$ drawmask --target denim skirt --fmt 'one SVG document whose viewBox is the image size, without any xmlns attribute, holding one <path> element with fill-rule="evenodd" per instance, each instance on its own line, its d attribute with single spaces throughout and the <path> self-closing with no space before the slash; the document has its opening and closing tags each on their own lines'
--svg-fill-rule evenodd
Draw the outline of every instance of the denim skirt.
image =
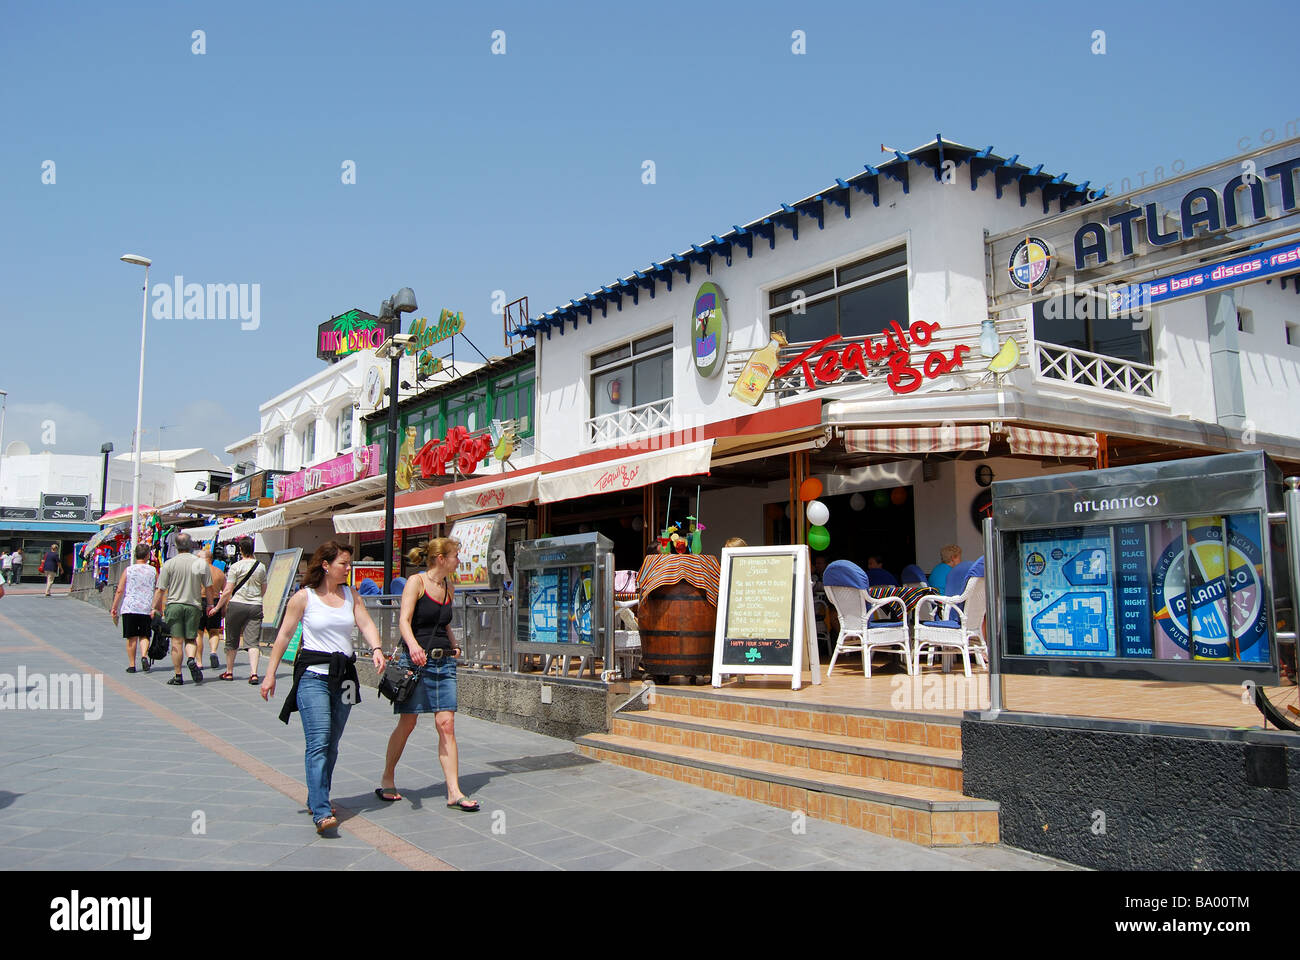
<svg viewBox="0 0 1300 960">
<path fill-rule="evenodd" d="M 429 659 L 420 673 L 421 679 L 409 698 L 403 703 L 393 705 L 394 714 L 415 714 L 457 710 L 457 661 L 449 655 L 440 659 Z M 399 662 L 408 668 L 412 666 L 408 652 L 404 646 L 399 656 Z"/>
</svg>

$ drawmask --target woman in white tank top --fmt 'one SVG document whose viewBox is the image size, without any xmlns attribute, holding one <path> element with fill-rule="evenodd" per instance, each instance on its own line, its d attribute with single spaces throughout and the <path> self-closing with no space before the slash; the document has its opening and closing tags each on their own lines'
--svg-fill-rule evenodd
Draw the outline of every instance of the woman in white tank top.
<svg viewBox="0 0 1300 960">
<path fill-rule="evenodd" d="M 261 687 L 261 694 L 266 701 L 275 693 L 277 668 L 300 621 L 304 629 L 294 664 L 293 686 L 279 716 L 285 724 L 294 710 L 300 711 L 306 743 L 305 764 L 309 808 L 319 834 L 338 826 L 329 798 L 333 770 L 337 759 L 339 742 L 352 705 L 360 701 L 360 686 L 355 667 L 352 639 L 353 627 L 359 630 L 369 646 L 376 671 L 383 673 L 384 663 L 378 632 L 363 604 L 356 602 L 348 583 L 352 556 L 348 546 L 329 540 L 316 549 L 303 580 L 302 588 L 289 600 Z"/>
</svg>

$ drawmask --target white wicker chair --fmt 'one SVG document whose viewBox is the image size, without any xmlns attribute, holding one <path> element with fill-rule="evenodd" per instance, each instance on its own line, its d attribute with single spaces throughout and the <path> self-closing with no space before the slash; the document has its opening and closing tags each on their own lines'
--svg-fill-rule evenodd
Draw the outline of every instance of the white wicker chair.
<svg viewBox="0 0 1300 960">
<path fill-rule="evenodd" d="M 908 674 L 914 673 L 914 667 L 909 634 L 906 621 L 906 605 L 900 597 L 875 598 L 862 589 L 845 586 L 825 586 L 826 594 L 839 615 L 840 629 L 827 672 L 829 678 L 840 653 L 860 651 L 863 658 L 864 676 L 871 677 L 872 650 L 880 649 L 901 654 Z M 896 620 L 888 622 L 872 621 L 872 617 L 877 611 L 894 606 L 901 612 Z M 847 642 L 850 637 L 858 637 L 857 644 Z"/>
<path fill-rule="evenodd" d="M 914 616 L 913 639 L 914 672 L 919 672 L 922 650 L 928 651 L 931 665 L 934 652 L 958 650 L 962 653 L 965 676 L 971 678 L 970 655 L 974 653 L 980 666 L 987 669 L 988 649 L 982 635 L 982 627 L 986 612 L 985 580 L 981 577 L 971 577 L 960 596 L 927 595 L 921 598 L 916 607 Z M 943 605 L 938 615 L 925 612 L 937 605 Z"/>
</svg>

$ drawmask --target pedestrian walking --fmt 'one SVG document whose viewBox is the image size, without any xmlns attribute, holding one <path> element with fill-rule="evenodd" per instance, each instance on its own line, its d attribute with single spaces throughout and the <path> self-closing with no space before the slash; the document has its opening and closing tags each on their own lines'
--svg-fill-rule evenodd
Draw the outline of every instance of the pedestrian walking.
<svg viewBox="0 0 1300 960">
<path fill-rule="evenodd" d="M 205 601 L 203 615 L 200 621 L 198 644 L 200 661 L 206 649 L 211 669 L 219 668 L 217 650 L 222 638 L 222 616 L 220 612 L 213 613 L 213 606 Z M 219 568 L 213 561 L 211 547 L 204 547 L 199 554 L 208 565 L 211 578 L 211 588 L 207 598 L 214 601 L 224 591 L 226 584 L 226 575 L 223 568 Z"/>
<path fill-rule="evenodd" d="M 40 572 L 44 574 L 46 581 L 45 597 L 51 596 L 51 589 L 56 577 L 62 575 L 62 565 L 57 552 L 59 548 L 57 544 L 51 544 L 50 548 L 43 556 L 40 567 Z"/>
<path fill-rule="evenodd" d="M 150 671 L 151 663 L 147 656 L 157 572 L 149 562 L 150 548 L 147 544 L 138 544 L 135 551 L 133 564 L 127 567 L 120 576 L 110 611 L 115 627 L 121 618 L 128 659 L 127 673 L 136 673 L 135 660 L 138 645 L 141 657 L 141 671 Z"/>
<path fill-rule="evenodd" d="M 0 573 L 4 584 L 11 584 L 11 580 L 13 559 L 11 553 L 6 551 L 0 559 Z"/>
<path fill-rule="evenodd" d="M 182 532 L 176 535 L 177 554 L 163 564 L 156 583 L 153 611 L 162 613 L 171 637 L 171 658 L 175 674 L 167 685 L 183 685 L 181 670 L 183 652 L 194 683 L 203 683 L 202 669 L 195 661 L 198 628 L 211 584 L 209 564 L 192 553 L 193 545 L 190 535 Z"/>
<path fill-rule="evenodd" d="M 23 569 L 24 557 L 21 548 L 15 548 L 12 555 L 12 569 L 13 579 L 11 582 L 15 584 L 21 584 Z"/>
<path fill-rule="evenodd" d="M 352 554 L 349 546 L 328 540 L 315 550 L 301 588 L 289 599 L 260 689 L 265 701 L 275 693 L 277 667 L 300 621 L 304 630 L 294 662 L 293 685 L 278 717 L 287 724 L 293 711 L 300 711 L 305 740 L 305 767 L 309 809 L 319 834 L 337 828 L 338 822 L 329 797 L 339 744 L 352 706 L 360 700 L 360 688 L 351 638 L 355 626 L 367 641 L 376 671 L 384 670 L 384 657 L 378 632 L 363 604 L 358 602 L 348 584 Z"/>
<path fill-rule="evenodd" d="M 388 744 L 380 788 L 374 792 L 382 801 L 393 802 L 402 799 L 395 787 L 395 769 L 420 714 L 432 713 L 439 738 L 438 757 L 443 770 L 447 789 L 447 806 L 466 812 L 477 812 L 480 808 L 479 803 L 464 796 L 458 781 L 458 750 L 454 729 L 454 718 L 457 707 L 457 656 L 461 653 L 449 627 L 453 613 L 451 576 L 459 562 L 459 542 L 450 538 L 437 538 L 429 542 L 427 553 L 427 572 L 410 576 L 402 591 L 398 628 L 403 642 L 398 662 L 410 669 L 420 670 L 420 681 L 407 701 L 392 706 L 399 718 Z"/>
<path fill-rule="evenodd" d="M 234 664 L 239 648 L 247 651 L 250 664 L 249 685 L 257 685 L 262 681 L 257 671 L 260 653 L 260 643 L 263 620 L 262 599 L 266 589 L 267 575 L 265 566 L 253 556 L 254 544 L 252 538 L 241 538 L 238 545 L 241 559 L 232 565 L 227 575 L 227 583 L 220 596 L 208 613 L 220 616 L 224 611 L 227 670 L 221 676 L 221 680 L 234 681 Z"/>
</svg>

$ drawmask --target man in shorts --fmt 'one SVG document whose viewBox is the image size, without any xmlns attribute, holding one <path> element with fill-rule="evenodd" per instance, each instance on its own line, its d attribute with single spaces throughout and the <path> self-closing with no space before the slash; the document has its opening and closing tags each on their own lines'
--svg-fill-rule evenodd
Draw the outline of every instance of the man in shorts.
<svg viewBox="0 0 1300 960">
<path fill-rule="evenodd" d="M 198 650 L 201 659 L 204 650 L 208 650 L 210 667 L 216 669 L 220 666 L 216 651 L 221 638 L 222 628 L 222 615 L 219 611 L 214 615 L 209 614 L 210 604 L 205 600 L 204 615 L 200 622 L 198 640 Z M 208 563 L 212 583 L 207 598 L 212 599 L 220 595 L 226 586 L 226 574 L 212 562 L 212 548 L 204 547 L 199 555 Z M 205 636 L 207 643 L 205 647 Z"/>
<path fill-rule="evenodd" d="M 260 650 L 259 646 L 263 621 L 262 599 L 266 589 L 267 577 L 266 567 L 253 557 L 254 547 L 252 539 L 246 537 L 239 541 L 240 560 L 231 566 L 221 595 L 211 610 L 218 616 L 225 611 L 227 669 L 220 679 L 234 681 L 233 669 L 238 650 L 242 648 L 248 652 L 251 673 L 248 683 L 256 686 L 261 680 L 257 672 Z"/>
<path fill-rule="evenodd" d="M 198 630 L 212 582 L 209 563 L 192 553 L 193 545 L 190 535 L 182 532 L 176 535 L 177 554 L 163 565 L 158 578 L 154 601 L 154 613 L 161 612 L 169 630 L 174 675 L 167 685 L 183 685 L 181 666 L 183 649 L 193 681 L 200 684 L 203 680 L 202 670 L 195 660 Z"/>
<path fill-rule="evenodd" d="M 12 555 L 12 578 L 11 582 L 15 584 L 20 584 L 22 580 L 22 570 L 24 562 L 24 555 L 21 548 L 15 548 Z"/>
</svg>

